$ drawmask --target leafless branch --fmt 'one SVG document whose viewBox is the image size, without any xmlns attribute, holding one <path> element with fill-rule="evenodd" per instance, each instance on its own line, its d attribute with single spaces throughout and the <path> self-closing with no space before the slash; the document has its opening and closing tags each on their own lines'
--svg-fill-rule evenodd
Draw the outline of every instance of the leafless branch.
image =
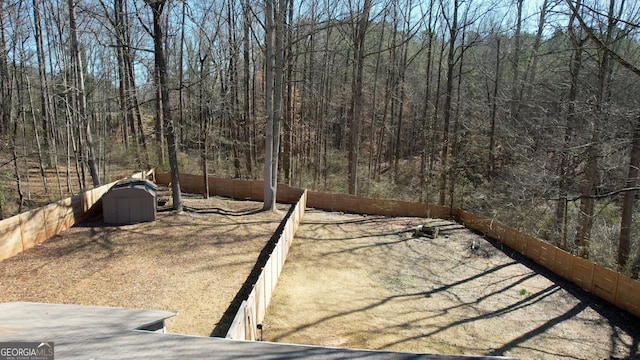
<svg viewBox="0 0 640 360">
<path fill-rule="evenodd" d="M 590 39 L 602 50 L 606 52 L 609 56 L 625 68 L 631 71 L 638 76 L 640 76 L 640 69 L 627 61 L 614 51 L 606 45 L 594 34 L 593 30 L 587 25 L 582 17 L 578 12 L 571 0 L 566 0 L 566 1 L 572 12 L 574 17 L 579 21 L 580 25 L 587 34 Z"/>
<path fill-rule="evenodd" d="M 553 201 L 561 200 L 565 200 L 568 202 L 573 202 L 584 198 L 599 199 L 610 197 L 623 193 L 631 191 L 636 191 L 640 190 L 640 187 L 627 187 L 629 188 L 624 188 L 612 191 L 607 193 L 601 194 L 584 194 L 572 197 L 567 197 L 551 198 L 547 199 Z"/>
</svg>

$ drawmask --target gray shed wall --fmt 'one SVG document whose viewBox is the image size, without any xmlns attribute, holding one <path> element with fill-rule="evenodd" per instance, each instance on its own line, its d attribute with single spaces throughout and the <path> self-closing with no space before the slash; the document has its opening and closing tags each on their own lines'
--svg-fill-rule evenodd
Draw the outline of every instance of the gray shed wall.
<svg viewBox="0 0 640 360">
<path fill-rule="evenodd" d="M 151 221 L 155 221 L 157 208 L 156 191 L 151 192 L 141 186 L 139 187 L 122 187 L 113 189 L 103 196 L 103 217 L 105 223 L 116 224 L 130 224 Z"/>
</svg>

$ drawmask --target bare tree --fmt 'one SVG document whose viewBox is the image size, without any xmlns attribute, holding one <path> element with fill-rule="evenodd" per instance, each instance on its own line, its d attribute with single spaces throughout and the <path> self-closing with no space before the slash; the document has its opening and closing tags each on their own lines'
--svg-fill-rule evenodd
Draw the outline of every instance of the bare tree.
<svg viewBox="0 0 640 360">
<path fill-rule="evenodd" d="M 517 10 L 516 27 L 514 37 L 514 48 L 512 56 L 513 84 L 512 88 L 511 111 L 511 116 L 517 124 L 520 116 L 520 106 L 521 99 L 519 95 L 520 83 L 520 70 L 521 42 L 522 16 L 523 4 L 524 0 L 515 0 Z"/>
<path fill-rule="evenodd" d="M 9 71 L 7 48 L 5 29 L 4 0 L 0 0 L 0 5 L 0 134 L 9 133 L 11 121 L 11 112 L 13 101 L 13 92 L 11 84 L 11 77 Z"/>
<path fill-rule="evenodd" d="M 427 177 L 427 172 L 431 169 L 427 169 L 427 157 L 430 152 L 428 147 L 434 147 L 433 143 L 429 141 L 430 131 L 432 124 L 431 120 L 433 103 L 431 98 L 432 92 L 432 84 L 431 80 L 433 69 L 433 60 L 434 56 L 433 51 L 435 35 L 433 29 L 435 26 L 433 19 L 438 17 L 433 17 L 434 6 L 435 0 L 430 0 L 428 9 L 427 28 L 427 43 L 426 66 L 425 89 L 424 102 L 422 111 L 423 125 L 423 145 L 421 154 L 420 177 L 420 201 L 428 202 Z"/>
<path fill-rule="evenodd" d="M 87 102 L 85 89 L 82 57 L 80 52 L 78 38 L 78 32 L 76 20 L 76 13 L 75 0 L 68 0 L 70 33 L 71 38 L 70 45 L 71 55 L 73 59 L 76 91 L 77 107 L 77 111 L 80 122 L 84 129 L 84 135 L 86 140 L 87 154 L 87 162 L 94 186 L 100 186 L 100 181 L 98 171 L 98 167 L 95 156 L 92 131 L 87 109 Z"/>
<path fill-rule="evenodd" d="M 458 12 L 461 4 L 459 0 L 453 0 L 453 12 L 450 17 L 446 15 L 446 11 L 443 7 L 443 14 L 446 21 L 449 34 L 447 59 L 446 84 L 443 123 L 443 135 L 442 144 L 440 190 L 439 201 L 439 205 L 445 205 L 445 200 L 448 168 L 449 166 L 449 126 L 453 112 L 452 103 L 454 88 L 454 73 L 456 62 L 455 56 L 456 52 L 456 43 L 460 29 L 458 23 Z"/>
<path fill-rule="evenodd" d="M 622 208 L 617 259 L 618 265 L 620 269 L 624 268 L 628 263 L 631 244 L 631 232 L 632 228 L 634 204 L 636 199 L 638 177 L 640 166 L 640 116 L 637 116 L 632 140 L 629 163 L 626 181 L 626 190 L 623 197 Z"/>
<path fill-rule="evenodd" d="M 501 63 L 500 53 L 501 55 L 501 41 L 499 36 L 496 36 L 496 44 L 495 75 L 493 83 L 493 87 L 490 98 L 491 109 L 490 114 L 489 139 L 489 162 L 487 178 L 491 179 L 492 174 L 494 174 L 496 166 L 495 154 L 496 140 L 496 121 L 498 109 L 498 94 L 502 72 L 500 65 Z"/>
<path fill-rule="evenodd" d="M 369 15 L 371 8 L 371 0 L 364 0 L 364 4 L 357 16 L 356 26 L 353 32 L 353 41 L 355 49 L 355 56 L 356 62 L 352 90 L 352 102 L 350 116 L 349 158 L 349 193 L 355 195 L 358 193 L 358 180 L 357 171 L 359 159 L 360 128 L 362 119 L 363 101 L 363 86 L 366 31 L 369 25 Z"/>
<path fill-rule="evenodd" d="M 174 126 L 171 111 L 171 107 L 169 97 L 169 89 L 167 77 L 167 67 L 164 52 L 164 35 L 161 23 L 162 19 L 162 13 L 166 4 L 166 0 L 158 0 L 156 1 L 146 0 L 147 5 L 152 9 L 153 17 L 154 62 L 158 78 L 157 83 L 161 101 L 164 128 L 167 144 L 171 177 L 172 197 L 173 209 L 179 211 L 183 211 L 179 175 L 179 166 L 177 156 L 177 145 Z"/>
<path fill-rule="evenodd" d="M 615 0 L 610 0 L 607 16 L 607 30 L 604 35 L 604 39 L 599 38 L 594 32 L 586 23 L 580 13 L 580 0 L 575 4 L 570 0 L 566 0 L 571 10 L 571 16 L 578 20 L 580 26 L 588 36 L 602 52 L 602 57 L 600 63 L 598 79 L 598 104 L 600 107 L 605 100 L 606 76 L 608 72 L 608 65 L 607 60 L 611 58 L 622 66 L 640 77 L 640 68 L 634 65 L 615 52 L 610 45 L 613 35 L 613 31 L 620 17 L 614 14 Z M 638 117 L 634 128 L 631 145 L 630 157 L 626 180 L 623 199 L 617 260 L 619 268 L 624 267 L 627 263 L 629 255 L 633 209 L 637 190 L 636 186 L 637 182 L 638 171 L 640 164 L 640 117 Z M 587 196 L 593 202 L 594 196 Z M 624 1 L 620 8 L 620 14 L 624 5 Z"/>
<path fill-rule="evenodd" d="M 251 8 L 248 0 L 242 0 L 243 24 L 242 23 L 243 32 L 242 48 L 243 52 L 243 111 L 243 128 L 245 148 L 245 165 L 249 176 L 251 176 L 253 172 L 252 163 L 253 153 L 253 139 L 250 127 L 253 123 L 253 117 L 251 111 L 251 71 L 250 66 L 251 56 L 250 52 Z"/>
<path fill-rule="evenodd" d="M 278 163 L 281 125 L 283 109 L 284 83 L 284 37 L 285 17 L 288 2 L 284 0 L 265 0 L 265 55 L 266 67 L 265 82 L 265 107 L 267 119 L 265 146 L 264 185 L 264 210 L 277 211 L 276 204 L 276 199 L 278 172 Z"/>
<path fill-rule="evenodd" d="M 568 29 L 569 38 L 571 41 L 573 51 L 569 65 L 570 79 L 570 84 L 567 103 L 567 112 L 560 154 L 560 163 L 558 167 L 558 189 L 559 195 L 556 205 L 556 229 L 562 229 L 562 247 L 567 249 L 567 205 L 568 185 L 570 180 L 571 164 L 571 155 L 569 151 L 576 126 L 576 103 L 579 86 L 578 82 L 582 65 L 582 60 L 584 43 L 586 39 L 581 38 L 579 33 L 575 27 L 575 14 L 572 14 L 569 20 Z M 581 3 L 579 0 L 575 6 L 580 7 Z"/>
</svg>

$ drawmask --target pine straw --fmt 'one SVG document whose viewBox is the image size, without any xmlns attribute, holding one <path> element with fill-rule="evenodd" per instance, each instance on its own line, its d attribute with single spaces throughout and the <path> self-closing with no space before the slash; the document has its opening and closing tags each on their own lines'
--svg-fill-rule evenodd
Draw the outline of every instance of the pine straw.
<svg viewBox="0 0 640 360">
<path fill-rule="evenodd" d="M 0 302 L 23 301 L 170 310 L 177 311 L 179 315 L 167 321 L 167 331 L 185 334 L 209 336 L 216 327 L 229 326 L 220 323 L 222 316 L 252 269 L 259 254 L 284 216 L 289 205 L 282 207 L 285 211 L 278 214 L 260 211 L 262 203 L 213 198 L 208 200 L 185 198 L 186 212 L 179 214 L 169 210 L 160 211 L 155 222 L 121 226 L 105 226 L 100 218 L 80 224 L 25 252 L 0 263 Z"/>
</svg>

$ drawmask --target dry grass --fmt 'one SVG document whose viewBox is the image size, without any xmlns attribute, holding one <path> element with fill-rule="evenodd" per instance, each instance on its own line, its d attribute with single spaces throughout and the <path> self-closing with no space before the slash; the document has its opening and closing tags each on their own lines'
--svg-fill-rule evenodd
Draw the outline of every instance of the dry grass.
<svg viewBox="0 0 640 360">
<path fill-rule="evenodd" d="M 640 338 L 640 325 L 634 317 L 601 301 L 511 252 L 506 254 L 490 242 L 457 224 L 441 220 L 350 215 L 307 211 L 288 257 L 265 320 L 265 340 L 319 345 L 420 352 L 505 355 L 531 359 L 583 358 L 620 358 L 637 355 Z M 411 229 L 420 223 L 439 224 L 448 238 L 413 237 Z M 474 241 L 481 246 L 479 250 L 471 252 L 470 245 Z"/>
<path fill-rule="evenodd" d="M 457 224 L 440 220 L 351 215 L 308 210 L 290 252 L 265 320 L 265 340 L 307 344 L 423 352 L 511 355 L 526 358 L 619 358 L 639 355 L 640 329 L 637 319 L 606 304 L 512 253 L 505 254 L 492 243 Z M 261 203 L 214 198 L 207 200 L 186 197 L 184 202 L 191 211 L 179 214 L 169 211 L 159 212 L 157 222 L 115 227 L 105 226 L 97 219 L 71 229 L 32 249 L 0 263 L 0 301 L 30 301 L 174 310 L 180 315 L 168 321 L 168 331 L 205 336 L 227 326 L 223 317 L 285 213 L 276 214 L 261 212 Z M 440 225 L 448 237 L 433 239 L 412 236 L 412 227 L 424 222 Z M 480 251 L 473 252 L 468 248 L 474 240 L 481 245 Z"/>
<path fill-rule="evenodd" d="M 217 326 L 228 326 L 219 322 L 255 264 L 256 259 L 286 213 L 277 214 L 260 211 L 262 203 L 213 198 L 206 200 L 186 197 L 185 204 L 191 210 L 180 214 L 169 211 L 159 212 L 157 222 L 123 226 L 104 226 L 99 218 L 83 223 L 60 234 L 32 249 L 0 263 L 0 302 L 23 301 L 173 310 L 180 314 L 167 322 L 168 332 L 209 336 Z"/>
</svg>

